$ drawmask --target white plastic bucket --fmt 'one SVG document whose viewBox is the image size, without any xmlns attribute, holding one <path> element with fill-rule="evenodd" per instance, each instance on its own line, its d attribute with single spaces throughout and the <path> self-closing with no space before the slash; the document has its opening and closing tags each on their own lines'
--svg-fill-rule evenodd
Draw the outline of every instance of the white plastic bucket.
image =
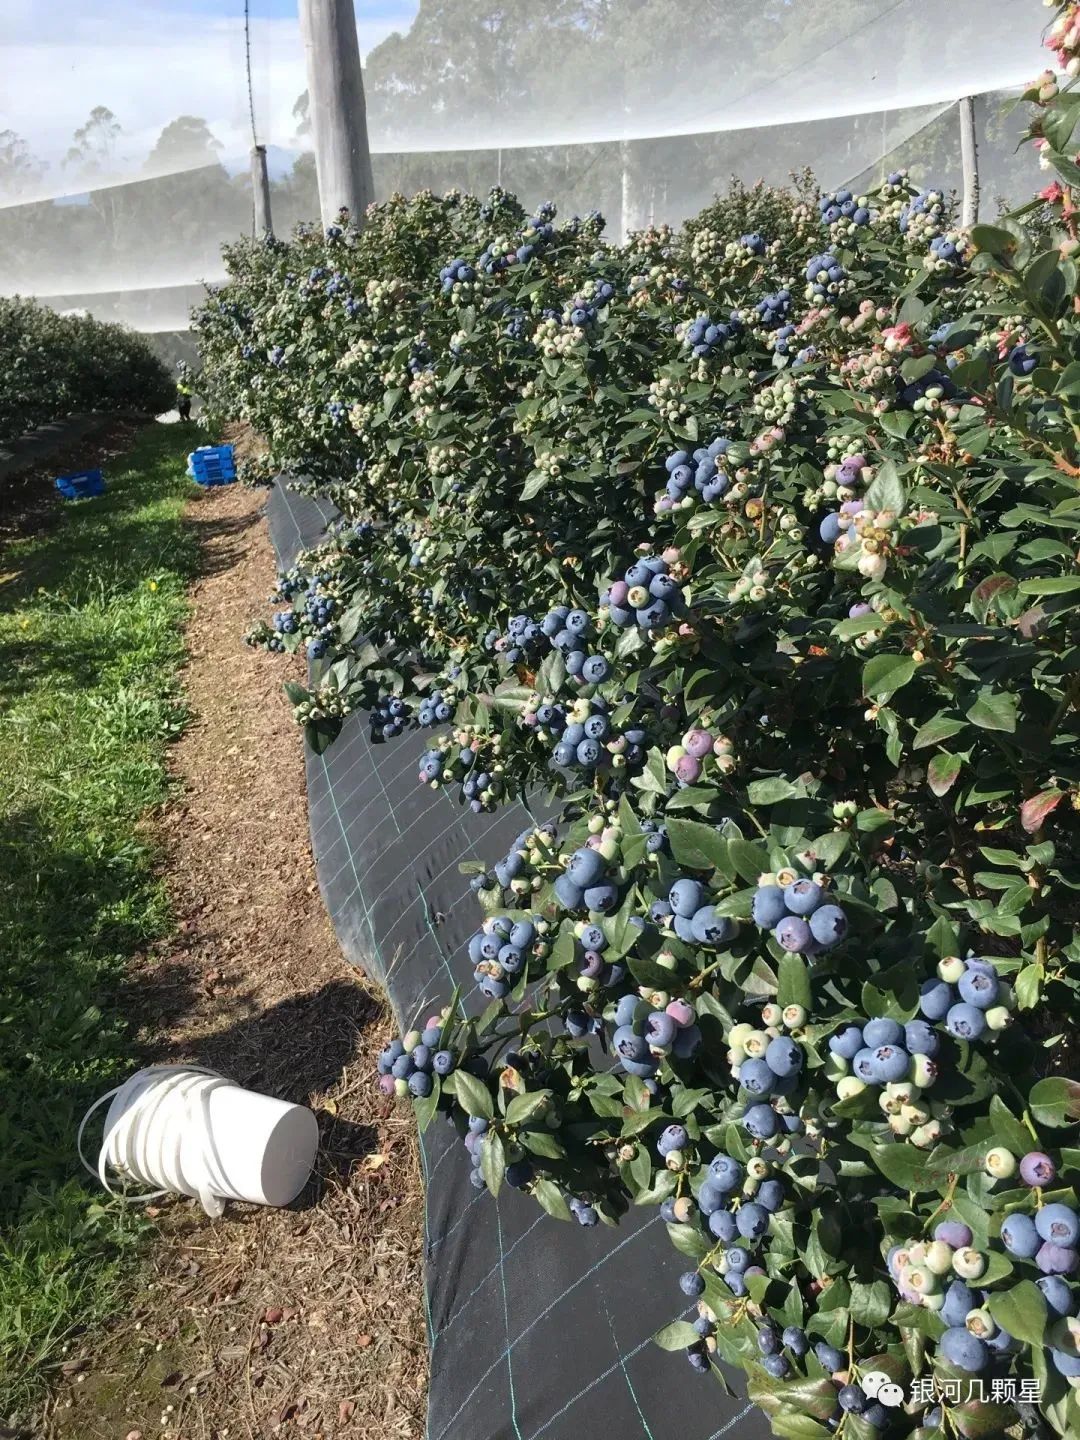
<svg viewBox="0 0 1080 1440">
<path fill-rule="evenodd" d="M 139 1071 L 122 1085 L 100 1098 L 84 1117 L 77 1136 L 82 1163 L 113 1194 L 108 1172 L 154 1188 L 151 1193 L 129 1198 L 149 1200 L 172 1192 L 199 1198 L 207 1215 L 221 1215 L 226 1198 L 273 1206 L 286 1206 L 300 1193 L 311 1171 L 318 1146 L 318 1127 L 314 1114 L 306 1108 L 241 1088 L 212 1071 L 197 1067 L 159 1066 Z M 82 1152 L 82 1136 L 92 1113 L 110 1100 L 97 1166 L 89 1164 Z"/>
</svg>

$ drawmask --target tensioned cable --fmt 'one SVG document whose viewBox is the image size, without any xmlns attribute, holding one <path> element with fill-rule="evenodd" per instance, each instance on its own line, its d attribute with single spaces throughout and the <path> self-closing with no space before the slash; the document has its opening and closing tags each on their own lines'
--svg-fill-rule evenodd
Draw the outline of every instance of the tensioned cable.
<svg viewBox="0 0 1080 1440">
<path fill-rule="evenodd" d="M 253 93 L 251 50 L 250 0 L 245 0 L 244 10 L 246 74 L 250 121 L 253 147 L 258 144 Z"/>
</svg>

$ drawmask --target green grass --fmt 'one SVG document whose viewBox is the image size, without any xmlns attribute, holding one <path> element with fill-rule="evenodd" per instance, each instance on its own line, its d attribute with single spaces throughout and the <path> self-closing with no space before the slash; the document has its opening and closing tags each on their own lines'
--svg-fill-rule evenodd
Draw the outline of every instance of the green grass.
<svg viewBox="0 0 1080 1440">
<path fill-rule="evenodd" d="M 170 929 L 169 905 L 138 819 L 166 796 L 165 751 L 185 718 L 176 677 L 182 658 L 186 584 L 195 572 L 198 545 L 180 515 L 192 488 L 183 471 L 192 432 L 158 424 L 140 432 L 128 454 L 109 463 L 107 496 L 68 506 L 56 525 L 0 554 L 0 1418 L 25 1413 L 73 1333 L 108 1316 L 122 1295 L 124 1274 L 143 1226 L 134 1213 L 107 1199 L 77 1164 L 76 1127 L 88 1103 L 133 1068 L 131 1041 L 119 1007 L 126 962 L 133 953 Z"/>
</svg>

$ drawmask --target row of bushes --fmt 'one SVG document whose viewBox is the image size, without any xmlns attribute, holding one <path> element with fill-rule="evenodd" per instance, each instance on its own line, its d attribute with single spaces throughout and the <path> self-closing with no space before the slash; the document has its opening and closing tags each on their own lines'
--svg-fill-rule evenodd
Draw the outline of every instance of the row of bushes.
<svg viewBox="0 0 1080 1440">
<path fill-rule="evenodd" d="M 959 233 L 947 198 L 896 175 L 869 196 L 734 189 L 677 234 L 660 227 L 611 247 L 597 215 L 558 223 L 550 205 L 529 216 L 510 195 L 399 198 L 370 211 L 361 234 L 343 225 L 229 252 L 230 279 L 198 317 L 209 403 L 266 436 L 269 467 L 290 471 L 342 509 L 331 536 L 279 579 L 278 610 L 249 636 L 272 651 L 306 648 L 313 679 L 290 693 L 312 745 L 326 747 L 350 711 L 365 710 L 375 742 L 432 726 L 418 779 L 481 811 L 546 784 L 560 803 L 560 822 L 527 830 L 493 866 L 464 862 L 485 913 L 469 946 L 476 982 L 380 1056 L 380 1085 L 459 1125 L 478 1188 L 521 1187 L 558 1219 L 613 1224 L 629 1204 L 658 1204 L 688 1267 L 661 1342 L 706 1372 L 717 1359 L 743 1367 L 778 1436 L 998 1435 L 1022 1416 L 1048 1435 L 1080 1431 L 1080 1293 L 1077 1289 L 1080 1086 L 1071 1078 L 1079 970 L 1080 725 L 1078 280 L 1068 192 L 1052 189 L 1033 216 Z M 1043 82 L 1035 131 L 1066 182 L 1076 98 Z"/>
<path fill-rule="evenodd" d="M 62 316 L 32 300 L 0 297 L 0 351 L 5 359 L 0 371 L 0 444 L 8 443 L 31 430 L 74 413 L 131 411 L 152 414 L 161 412 L 173 404 L 174 390 L 169 373 L 142 337 L 117 324 L 104 324 L 85 316 Z"/>
</svg>

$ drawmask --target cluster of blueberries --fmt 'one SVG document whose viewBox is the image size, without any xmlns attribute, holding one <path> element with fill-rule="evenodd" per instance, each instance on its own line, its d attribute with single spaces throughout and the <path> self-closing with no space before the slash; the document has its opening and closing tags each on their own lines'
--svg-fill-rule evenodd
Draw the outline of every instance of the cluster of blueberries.
<svg viewBox="0 0 1080 1440">
<path fill-rule="evenodd" d="M 906 407 L 911 408 L 929 395 L 933 398 L 951 400 L 957 395 L 957 386 L 949 374 L 935 368 L 916 380 L 909 382 L 904 381 L 901 377 L 898 383 L 898 400 Z"/>
<path fill-rule="evenodd" d="M 990 1256 L 974 1247 L 972 1230 L 960 1220 L 939 1223 L 929 1241 L 891 1247 L 886 1258 L 889 1272 L 900 1298 L 936 1313 L 947 1328 L 938 1341 L 939 1350 L 950 1364 L 967 1373 L 980 1374 L 988 1369 L 996 1356 L 1015 1354 L 1020 1343 L 996 1322 L 987 1306 L 993 1292 L 972 1288 L 987 1272 Z M 1008 1253 L 1017 1259 L 1033 1260 L 1042 1274 L 1037 1283 L 1045 1301 L 1049 1328 L 1049 1353 L 1057 1371 L 1068 1378 L 1080 1377 L 1080 1360 L 1069 1322 L 1080 1309 L 1080 1296 L 1064 1277 L 1076 1271 L 1080 1218 L 1073 1207 L 1051 1202 L 1038 1209 L 1033 1217 L 1019 1210 L 1008 1215 L 1001 1226 L 1001 1240 Z M 1020 1173 L 1033 1188 L 1041 1188 L 1039 1178 L 1053 1162 L 1040 1152 L 1033 1152 L 1020 1162 Z"/>
<path fill-rule="evenodd" d="M 718 460 L 727 452 L 730 443 L 725 437 L 717 437 L 706 447 L 700 447 L 691 454 L 683 449 L 670 453 L 664 462 L 668 477 L 665 494 L 673 501 L 682 500 L 693 488 L 707 504 L 724 495 L 731 484 L 728 474 L 718 467 Z"/>
<path fill-rule="evenodd" d="M 633 726 L 619 733 L 613 728 L 606 699 L 600 695 L 580 698 L 567 706 L 553 700 L 544 700 L 532 711 L 523 712 L 522 722 L 555 743 L 551 758 L 559 768 L 571 770 L 581 769 L 587 777 L 599 768 L 624 770 L 637 766 L 644 758 L 647 735 L 644 729 Z"/>
<path fill-rule="evenodd" d="M 587 911 L 602 914 L 613 914 L 618 907 L 620 895 L 617 883 L 607 877 L 609 864 L 597 846 L 586 845 L 573 852 L 568 859 L 562 873 L 555 879 L 554 890 L 557 901 L 569 912 Z"/>
<path fill-rule="evenodd" d="M 830 1052 L 850 1065 L 850 1073 L 865 1085 L 884 1087 L 911 1079 L 920 1090 L 932 1084 L 938 1074 L 935 1061 L 940 1049 L 940 1037 L 931 1025 L 924 1020 L 914 1019 L 903 1023 L 887 1017 L 869 1019 L 864 1025 L 853 1024 L 834 1034 L 829 1041 Z"/>
<path fill-rule="evenodd" d="M 327 402 L 325 409 L 328 417 L 333 425 L 337 426 L 344 423 L 347 413 L 347 408 L 342 402 L 336 401 Z"/>
<path fill-rule="evenodd" d="M 620 961 L 608 962 L 603 955 L 609 947 L 609 941 L 601 926 L 592 922 L 579 922 L 575 929 L 575 965 L 578 977 L 578 988 L 587 994 L 621 985 L 626 978 L 626 966 Z M 567 1031 L 574 1038 L 581 1038 L 585 1035 L 602 1031 L 602 1022 L 581 1012 L 572 1011 L 567 1014 L 565 1021 Z"/>
<path fill-rule="evenodd" d="M 860 227 L 868 225 L 871 219 L 870 212 L 865 206 L 860 206 L 852 192 L 846 188 L 820 196 L 818 203 L 821 218 L 826 225 L 833 226 L 845 219 Z"/>
<path fill-rule="evenodd" d="M 756 1253 L 769 1230 L 771 1218 L 785 1203 L 785 1188 L 782 1179 L 768 1176 L 769 1167 L 765 1161 L 753 1160 L 747 1164 L 765 1172 L 767 1178 L 753 1179 L 740 1161 L 721 1152 L 711 1160 L 701 1179 L 697 1193 L 697 1203 L 710 1234 L 724 1246 L 716 1267 L 723 1275 L 729 1289 L 737 1296 L 746 1295 L 748 1276 L 762 1273 Z M 680 1278 L 680 1289 L 692 1299 L 704 1292 L 704 1279 L 698 1272 L 689 1272 Z M 661 1137 L 660 1146 L 667 1148 L 666 1136 L 683 1128 L 677 1125 L 668 1128 Z"/>
<path fill-rule="evenodd" d="M 758 325 L 766 331 L 777 330 L 785 324 L 791 311 L 792 297 L 790 290 L 785 287 L 774 293 L 766 295 L 756 303 L 754 309 Z"/>
<path fill-rule="evenodd" d="M 538 939 L 535 919 L 524 917 L 516 919 L 503 915 L 489 918 L 468 942 L 468 955 L 474 966 L 474 979 L 482 994 L 491 1000 L 503 999 L 510 991 L 517 978 L 527 968 L 529 953 Z"/>
<path fill-rule="evenodd" d="M 535 829 L 531 827 L 517 836 L 506 853 L 489 871 L 473 876 L 469 887 L 475 892 L 492 889 L 497 885 L 503 892 L 517 893 L 516 881 L 524 888 L 530 887 L 526 875 L 529 849 L 537 840 L 549 848 L 556 838 L 556 826 L 551 822 L 545 822 Z"/>
<path fill-rule="evenodd" d="M 811 879 L 797 878 L 782 886 L 772 881 L 760 884 L 755 894 L 752 907 L 753 921 L 763 929 L 771 930 L 777 942 L 785 951 L 805 955 L 812 955 L 831 948 L 844 940 L 848 929 L 848 921 L 843 909 L 829 898 L 824 886 Z"/>
<path fill-rule="evenodd" d="M 720 948 L 730 943 L 737 933 L 737 923 L 731 918 L 718 914 L 716 907 L 709 902 L 708 892 L 699 880 L 689 877 L 681 877 L 671 885 L 667 899 L 659 899 L 653 902 L 650 909 L 650 919 L 663 926 L 669 925 L 680 939 L 689 944 Z"/>
<path fill-rule="evenodd" d="M 797 327 L 790 322 L 783 325 L 772 334 L 772 345 L 776 355 L 787 356 L 790 352 L 793 341 L 797 335 Z"/>
<path fill-rule="evenodd" d="M 915 196 L 903 207 L 898 220 L 898 227 L 901 233 L 907 233 L 913 218 L 922 215 L 929 215 L 935 218 L 943 212 L 943 198 L 940 192 L 928 191 Z M 895 181 L 890 177 L 889 184 L 899 183 L 901 176 Z"/>
<path fill-rule="evenodd" d="M 671 575 L 669 562 L 661 556 L 646 555 L 628 568 L 621 579 L 615 580 L 601 598 L 601 604 L 606 606 L 610 621 L 621 629 L 636 626 L 644 630 L 656 630 L 668 626 L 678 616 L 686 612 L 679 582 Z"/>
<path fill-rule="evenodd" d="M 615 287 L 607 280 L 598 284 L 593 295 L 588 297 L 580 294 L 574 297 L 566 315 L 567 322 L 576 327 L 585 328 L 595 322 L 600 309 L 610 301 L 615 292 Z"/>
<path fill-rule="evenodd" d="M 476 268 L 462 257 L 457 257 L 441 268 L 439 273 L 443 294 L 451 291 L 455 283 L 468 283 L 476 279 Z"/>
<path fill-rule="evenodd" d="M 452 1049 L 441 1048 L 443 1017 L 435 1016 L 428 1019 L 423 1031 L 413 1030 L 402 1037 L 393 1039 L 378 1057 L 379 1088 L 385 1094 L 404 1098 L 407 1094 L 421 1100 L 431 1094 L 435 1077 L 447 1077 L 456 1069 L 457 1057 Z"/>
<path fill-rule="evenodd" d="M 442 689 L 434 689 L 429 696 L 425 697 L 420 703 L 416 717 L 419 724 L 424 727 L 430 727 L 436 724 L 449 722 L 453 714 L 453 705 L 446 699 Z"/>
<path fill-rule="evenodd" d="M 811 258 L 806 267 L 806 277 L 812 298 L 820 302 L 826 300 L 847 277 L 846 271 L 835 255 L 826 252 Z"/>
<path fill-rule="evenodd" d="M 715 321 L 705 316 L 698 316 L 688 327 L 683 341 L 695 358 L 707 358 L 721 351 L 725 345 L 737 335 L 741 329 L 741 323 L 737 312 L 732 312 L 727 321 Z"/>
<path fill-rule="evenodd" d="M 504 335 L 510 340 L 520 342 L 528 338 L 530 328 L 528 316 L 524 310 L 519 307 L 509 307 L 505 313 Z"/>
<path fill-rule="evenodd" d="M 553 647 L 562 654 L 568 674 L 588 684 L 600 684 L 610 675 L 610 664 L 603 655 L 591 653 L 587 641 L 595 635 L 592 619 L 585 610 L 558 604 L 540 622 L 525 614 L 511 616 L 505 636 L 496 636 L 490 648 L 502 654 L 511 665 L 527 660 L 537 661 Z"/>
<path fill-rule="evenodd" d="M 490 1122 L 482 1117 L 473 1116 L 469 1119 L 464 1141 L 472 1162 L 470 1181 L 475 1189 L 483 1190 L 488 1187 L 482 1171 L 482 1150 L 484 1137 L 490 1128 Z M 504 1181 L 512 1188 L 525 1189 L 534 1177 L 533 1165 L 523 1153 L 519 1153 L 505 1166 Z"/>
<path fill-rule="evenodd" d="M 834 545 L 844 530 L 843 517 L 860 513 L 866 507 L 861 499 L 851 499 L 843 502 L 839 510 L 828 512 L 822 519 L 818 528 L 819 537 L 825 545 Z"/>
<path fill-rule="evenodd" d="M 379 695 L 369 713 L 369 738 L 372 743 L 381 743 L 397 737 L 405 730 L 410 717 L 407 702 L 399 696 Z"/>
<path fill-rule="evenodd" d="M 471 746 L 463 745 L 455 750 L 450 737 L 441 737 L 439 743 L 425 751 L 420 758 L 419 782 L 438 788 L 456 781 L 460 786 L 461 798 L 468 803 L 473 814 L 494 809 L 502 790 L 501 778 L 485 770 L 476 770 L 476 753 Z"/>
<path fill-rule="evenodd" d="M 930 253 L 936 259 L 953 266 L 960 266 L 963 262 L 963 254 L 954 239 L 947 235 L 940 235 L 933 238 L 930 243 Z"/>
<path fill-rule="evenodd" d="M 290 635 L 296 633 L 299 627 L 299 621 L 293 609 L 274 612 L 272 619 L 272 629 L 279 635 Z"/>
<path fill-rule="evenodd" d="M 756 256 L 763 256 L 767 248 L 767 241 L 759 232 L 751 232 L 740 236 L 739 244 L 750 254 Z"/>
<path fill-rule="evenodd" d="M 931 1022 L 943 1021 L 949 1034 L 960 1040 L 976 1041 L 986 1033 L 1001 1030 L 1010 1022 L 1013 996 L 1001 981 L 991 960 L 970 956 L 966 958 L 950 957 L 939 962 L 936 976 L 925 980 L 920 991 L 920 1011 Z"/>
<path fill-rule="evenodd" d="M 693 1006 L 686 999 L 678 998 L 670 1001 L 663 1009 L 653 1008 L 637 994 L 627 994 L 620 998 L 614 1013 L 614 1025 L 611 1041 L 612 1052 L 627 1073 L 643 1078 L 653 1078 L 661 1060 L 669 1055 L 681 1060 L 691 1058 L 701 1046 L 702 1036 Z"/>
</svg>

